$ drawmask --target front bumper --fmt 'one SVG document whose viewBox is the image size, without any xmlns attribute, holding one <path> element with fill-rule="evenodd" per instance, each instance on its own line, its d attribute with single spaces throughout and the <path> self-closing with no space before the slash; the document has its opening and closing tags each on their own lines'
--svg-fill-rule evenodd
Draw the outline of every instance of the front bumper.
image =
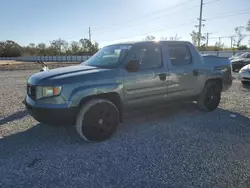
<svg viewBox="0 0 250 188">
<path fill-rule="evenodd" d="M 44 106 L 42 107 L 30 104 L 27 101 L 27 96 L 26 98 L 23 102 L 25 105 L 26 109 L 31 116 L 39 122 L 44 123 L 42 124 L 57 125 L 74 125 L 75 123 L 76 117 L 78 110 L 78 108 L 77 107 L 65 108 L 67 107 L 61 108 L 55 108 L 48 106 L 49 107 Z"/>
</svg>

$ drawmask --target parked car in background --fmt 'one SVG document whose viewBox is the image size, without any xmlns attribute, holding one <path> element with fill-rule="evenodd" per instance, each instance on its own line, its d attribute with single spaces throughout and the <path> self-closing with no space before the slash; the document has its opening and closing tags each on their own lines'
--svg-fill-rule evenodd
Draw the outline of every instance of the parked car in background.
<svg viewBox="0 0 250 188">
<path fill-rule="evenodd" d="M 197 101 L 197 105 L 203 110 L 208 111 L 213 111 L 218 107 L 221 97 L 221 92 L 225 91 L 232 85 L 231 64 L 228 58 L 223 58 L 212 56 L 201 56 L 197 50 L 190 42 L 180 41 L 161 41 L 157 42 L 147 41 L 142 42 L 124 43 L 104 47 L 100 50 L 88 60 L 77 66 L 73 66 L 45 71 L 32 75 L 29 79 L 27 85 L 27 92 L 25 103 L 28 112 L 38 121 L 47 124 L 68 124 L 75 125 L 77 131 L 82 138 L 88 141 L 101 141 L 110 137 L 115 131 L 119 123 L 122 122 L 124 110 L 166 103 L 170 103 L 174 101 Z"/>
<path fill-rule="evenodd" d="M 250 64 L 250 52 L 247 52 L 243 54 L 239 56 L 239 57 L 232 60 L 231 59 L 232 66 L 232 70 L 234 71 L 239 70 L 246 65 Z"/>
<path fill-rule="evenodd" d="M 245 53 L 248 53 L 246 52 L 238 52 L 236 53 L 231 57 L 228 59 L 231 60 L 238 58 Z"/>
<path fill-rule="evenodd" d="M 239 74 L 239 78 L 243 84 L 245 84 L 250 83 L 250 64 L 247 65 L 240 69 Z"/>
</svg>

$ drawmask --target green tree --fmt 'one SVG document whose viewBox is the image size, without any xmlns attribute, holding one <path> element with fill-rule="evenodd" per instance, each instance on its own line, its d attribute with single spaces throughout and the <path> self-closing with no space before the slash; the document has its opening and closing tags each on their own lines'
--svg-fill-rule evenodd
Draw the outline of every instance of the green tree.
<svg viewBox="0 0 250 188">
<path fill-rule="evenodd" d="M 81 52 L 84 53 L 89 52 L 92 44 L 91 45 L 91 41 L 89 39 L 83 38 L 85 39 L 80 39 L 79 41 L 81 45 Z"/>
<path fill-rule="evenodd" d="M 46 56 L 67 55 L 92 55 L 98 51 L 99 47 L 98 43 L 89 41 L 88 39 L 81 39 L 80 42 L 72 41 L 69 46 L 67 41 L 64 40 L 59 38 L 60 39 L 53 40 L 47 47 L 45 43 L 40 43 L 36 45 L 34 43 L 30 43 L 29 45 L 21 47 L 18 43 L 10 40 L 4 41 L 0 41 L 0 57 L 8 57 L 29 56 Z"/>
<path fill-rule="evenodd" d="M 250 32 L 250 21 L 249 19 L 246 27 L 246 31 Z M 250 45 L 250 41 L 249 39 L 249 43 Z"/>
<path fill-rule="evenodd" d="M 250 33 L 250 21 L 249 19 L 246 27 L 246 31 L 249 31 Z"/>
<path fill-rule="evenodd" d="M 248 49 L 246 45 L 242 45 L 237 48 L 239 50 L 247 50 Z"/>
<path fill-rule="evenodd" d="M 23 50 L 21 46 L 15 42 L 11 40 L 7 40 L 7 41 L 0 42 L 0 56 L 3 57 L 16 57 L 21 56 L 22 52 L 22 50 Z"/>
<path fill-rule="evenodd" d="M 84 55 L 91 55 L 95 53 L 96 53 L 96 52 L 98 49 L 98 43 L 94 42 L 92 42 L 88 39 L 84 38 L 85 39 L 80 39 L 79 42 L 81 45 L 81 54 Z"/>
<path fill-rule="evenodd" d="M 51 44 L 50 48 L 55 50 L 53 50 L 56 54 L 57 55 L 61 54 L 59 55 L 61 55 L 66 52 L 68 44 L 64 39 L 63 41 L 61 38 L 54 40 L 51 42 Z"/>
<path fill-rule="evenodd" d="M 235 35 L 234 39 L 233 39 L 235 44 L 234 44 L 238 49 L 238 47 L 242 45 L 241 44 L 242 40 L 247 36 L 242 32 L 244 31 L 244 27 L 243 26 L 239 26 L 235 28 L 234 27 Z"/>
<path fill-rule="evenodd" d="M 156 39 L 155 36 L 146 36 L 144 40 L 149 41 L 155 40 Z"/>
<path fill-rule="evenodd" d="M 167 40 L 176 41 L 181 39 L 181 37 L 178 37 L 177 33 L 175 36 L 166 37 L 162 37 L 159 39 L 163 40 Z"/>
<path fill-rule="evenodd" d="M 79 55 L 78 54 L 80 50 L 80 46 L 78 42 L 74 41 L 72 41 L 70 45 L 71 53 L 75 55 Z"/>
<path fill-rule="evenodd" d="M 198 44 L 199 33 L 193 30 L 190 34 L 192 42 L 196 47 Z M 206 37 L 202 35 L 201 36 L 201 42 L 206 40 Z"/>
<path fill-rule="evenodd" d="M 46 45 L 45 43 L 39 43 L 37 46 L 38 51 L 38 55 L 43 56 L 45 56 L 47 54 Z"/>
</svg>

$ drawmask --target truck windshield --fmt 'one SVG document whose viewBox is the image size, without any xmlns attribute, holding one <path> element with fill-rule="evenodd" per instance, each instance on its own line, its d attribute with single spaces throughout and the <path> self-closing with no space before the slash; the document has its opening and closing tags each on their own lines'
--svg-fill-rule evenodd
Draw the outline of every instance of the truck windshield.
<svg viewBox="0 0 250 188">
<path fill-rule="evenodd" d="M 107 46 L 101 49 L 88 60 L 82 63 L 81 65 L 85 65 L 103 68 L 115 68 L 119 65 L 121 61 L 126 55 L 131 47 L 131 45 L 110 45 L 112 46 Z"/>
</svg>

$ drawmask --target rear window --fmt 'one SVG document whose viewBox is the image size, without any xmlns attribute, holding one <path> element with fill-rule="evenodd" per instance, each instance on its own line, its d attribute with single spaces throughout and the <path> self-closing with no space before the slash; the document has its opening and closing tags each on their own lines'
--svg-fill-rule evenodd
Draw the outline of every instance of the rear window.
<svg viewBox="0 0 250 188">
<path fill-rule="evenodd" d="M 169 54 L 171 61 L 172 66 L 177 66 L 188 65 L 192 63 L 192 57 L 189 49 L 188 46 L 184 45 L 169 45 Z"/>
</svg>

